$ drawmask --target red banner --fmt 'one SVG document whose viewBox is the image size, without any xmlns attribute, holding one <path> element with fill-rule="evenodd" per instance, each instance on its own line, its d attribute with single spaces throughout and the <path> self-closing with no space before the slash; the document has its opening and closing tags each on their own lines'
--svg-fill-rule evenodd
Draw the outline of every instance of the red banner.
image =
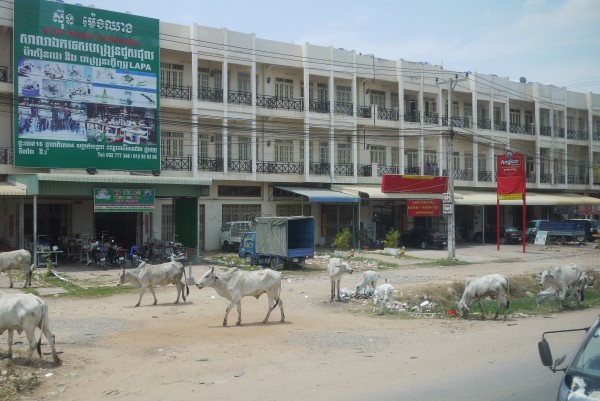
<svg viewBox="0 0 600 401">
<path fill-rule="evenodd" d="M 500 198 L 504 198 L 500 195 L 505 195 L 512 194 L 513 197 L 524 194 L 526 189 L 525 170 L 525 159 L 524 155 L 512 151 L 508 151 L 503 155 L 498 155 L 497 172 L 497 193 Z"/>
<path fill-rule="evenodd" d="M 384 193 L 439 193 L 439 194 L 447 192 L 447 177 L 439 176 L 423 176 L 401 175 L 390 175 L 384 174 L 382 180 L 382 184 L 381 191 Z"/>
<path fill-rule="evenodd" d="M 437 199 L 430 199 L 426 200 L 407 200 L 407 216 L 420 217 L 437 216 L 441 216 L 441 200 Z"/>
</svg>

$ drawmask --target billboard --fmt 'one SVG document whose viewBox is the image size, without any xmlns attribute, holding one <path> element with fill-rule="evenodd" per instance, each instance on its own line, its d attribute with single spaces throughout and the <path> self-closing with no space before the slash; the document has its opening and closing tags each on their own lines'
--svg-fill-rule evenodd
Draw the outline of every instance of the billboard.
<svg viewBox="0 0 600 401">
<path fill-rule="evenodd" d="M 159 105 L 159 20 L 46 0 L 14 0 L 14 11 L 14 96 L 17 103 L 14 108 L 15 167 L 92 168 L 115 170 L 160 170 Z"/>
<path fill-rule="evenodd" d="M 522 200 L 526 190 L 525 167 L 525 156 L 522 154 L 508 150 L 504 155 L 498 155 L 497 162 L 497 194 L 499 199 L 504 200 Z"/>
<path fill-rule="evenodd" d="M 418 200 L 407 200 L 407 215 L 413 217 L 424 217 L 441 216 L 441 201 L 438 199 L 426 199 L 424 200 L 420 199 Z"/>
<path fill-rule="evenodd" d="M 444 176 L 425 176 L 403 175 L 383 174 L 381 192 L 386 193 L 435 193 L 439 194 L 447 192 L 447 182 L 448 178 Z"/>
<path fill-rule="evenodd" d="M 110 188 L 94 188 L 94 212 L 154 212 L 154 202 L 155 198 L 153 189 L 132 189 Z"/>
</svg>

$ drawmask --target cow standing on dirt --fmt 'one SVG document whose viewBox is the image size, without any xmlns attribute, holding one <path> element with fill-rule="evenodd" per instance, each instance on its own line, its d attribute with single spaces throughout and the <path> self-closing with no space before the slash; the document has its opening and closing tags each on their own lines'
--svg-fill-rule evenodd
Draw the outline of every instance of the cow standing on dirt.
<svg viewBox="0 0 600 401">
<path fill-rule="evenodd" d="M 258 271 L 242 271 L 235 267 L 224 273 L 219 272 L 215 272 L 214 266 L 210 268 L 197 283 L 197 287 L 201 289 L 205 287 L 213 287 L 219 295 L 229 300 L 230 302 L 226 309 L 223 326 L 227 326 L 228 314 L 235 304 L 237 308 L 238 318 L 236 325 L 241 325 L 241 299 L 246 296 L 253 296 L 258 299 L 262 294 L 266 293 L 268 297 L 268 301 L 269 309 L 262 323 L 267 322 L 272 311 L 278 305 L 281 313 L 281 322 L 283 323 L 285 319 L 283 304 L 280 297 L 281 287 L 281 274 L 270 269 L 266 269 Z"/>
<path fill-rule="evenodd" d="M 343 262 L 340 258 L 333 258 L 329 260 L 328 267 L 328 274 L 330 278 L 331 286 L 331 295 L 330 302 L 334 301 L 334 297 L 337 301 L 341 301 L 340 292 L 340 288 L 341 276 L 345 273 L 352 274 L 353 270 L 347 262 Z"/>
<path fill-rule="evenodd" d="M 157 305 L 157 300 L 153 286 L 156 285 L 162 285 L 175 284 L 177 291 L 177 298 L 175 304 L 179 303 L 180 294 L 185 302 L 186 300 L 186 295 L 190 295 L 185 274 L 185 267 L 180 262 L 172 261 L 170 262 L 154 265 L 143 262 L 135 269 L 121 269 L 118 285 L 120 286 L 124 284 L 129 283 L 136 287 L 141 288 L 139 299 L 135 307 L 139 306 L 146 288 L 150 289 L 154 299 L 153 305 Z"/>
<path fill-rule="evenodd" d="M 8 272 L 10 283 L 10 288 L 13 288 L 12 269 L 22 269 L 25 275 L 25 282 L 24 287 L 31 286 L 31 281 L 32 271 L 34 267 L 32 264 L 32 257 L 30 251 L 23 249 L 0 253 L 0 273 L 6 271 Z"/>
</svg>

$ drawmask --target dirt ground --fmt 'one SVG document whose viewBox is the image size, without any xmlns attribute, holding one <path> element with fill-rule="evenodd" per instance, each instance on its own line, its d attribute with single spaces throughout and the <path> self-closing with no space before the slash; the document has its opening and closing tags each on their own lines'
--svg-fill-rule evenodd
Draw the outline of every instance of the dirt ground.
<svg viewBox="0 0 600 401">
<path fill-rule="evenodd" d="M 244 298 L 242 302 L 242 325 L 236 328 L 237 311 L 231 310 L 228 327 L 221 326 L 227 301 L 210 288 L 199 289 L 192 285 L 187 302 L 174 305 L 176 293 L 173 286 L 157 289 L 158 306 L 152 306 L 152 295 L 147 291 L 139 308 L 133 307 L 139 296 L 137 292 L 96 299 L 77 299 L 44 295 L 49 305 L 51 324 L 63 364 L 54 367 L 45 339 L 42 360 L 36 357 L 29 369 L 37 374 L 42 384 L 33 393 L 20 396 L 24 400 L 155 400 L 193 399 L 202 400 L 367 400 L 373 391 L 399 386 L 427 385 L 432 377 L 459 378 L 461 371 L 483 369 L 491 363 L 500 364 L 521 357 L 523 337 L 536 342 L 541 332 L 584 321 L 591 322 L 598 311 L 590 310 L 561 314 L 554 318 L 510 316 L 507 322 L 429 318 L 403 319 L 387 314 L 378 317 L 361 299 L 348 302 L 329 302 L 329 281 L 325 273 L 309 278 L 286 271 L 281 291 L 287 321 L 280 323 L 279 309 L 274 310 L 269 323 L 261 324 L 266 311 L 266 298 Z M 417 291 L 432 283 L 450 283 L 471 276 L 498 273 L 508 276 L 535 273 L 562 263 L 576 262 L 584 269 L 595 268 L 600 251 L 591 244 L 584 246 L 530 247 L 525 255 L 519 246 L 504 246 L 499 253 L 494 246 L 459 246 L 456 257 L 471 264 L 448 267 L 419 265 L 424 262 L 448 257 L 446 251 L 409 250 L 406 258 L 397 259 L 372 252 L 361 256 L 399 265 L 383 273 L 398 291 Z M 81 282 L 116 283 L 118 269 L 103 271 L 88 267 L 66 265 L 55 269 L 62 275 Z M 343 277 L 342 287 L 354 288 L 361 278 L 359 271 Z M 500 339 L 516 345 L 499 352 L 489 352 Z M 197 281 L 209 266 L 197 263 L 191 271 Z M 8 288 L 8 277 L 0 276 L 0 289 Z M 18 357 L 26 353 L 22 344 L 14 348 Z M 527 344 L 532 356 L 537 358 L 537 349 Z M 0 350 L 6 346 L 2 335 Z M 24 336 L 15 336 L 16 340 L 25 341 Z M 14 363 L 23 364 L 19 357 Z"/>
</svg>

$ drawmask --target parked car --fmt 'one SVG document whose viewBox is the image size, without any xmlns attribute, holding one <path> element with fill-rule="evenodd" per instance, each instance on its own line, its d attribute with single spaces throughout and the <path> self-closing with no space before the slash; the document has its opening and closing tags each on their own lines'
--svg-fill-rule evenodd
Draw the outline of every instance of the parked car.
<svg viewBox="0 0 600 401">
<path fill-rule="evenodd" d="M 224 223 L 221 229 L 220 237 L 220 241 L 221 249 L 225 251 L 227 250 L 238 249 L 241 241 L 241 237 L 247 232 L 255 230 L 253 221 L 233 221 Z"/>
<path fill-rule="evenodd" d="M 597 238 L 593 236 L 598 233 L 598 229 L 600 225 L 600 221 L 595 219 L 572 219 L 575 221 L 581 221 L 585 225 L 586 231 L 586 240 L 590 242 L 597 240 Z"/>
<path fill-rule="evenodd" d="M 500 228 L 500 244 L 517 244 L 522 242 L 522 234 L 521 230 L 511 226 L 506 227 L 502 226 Z M 495 227 L 491 227 L 485 229 L 485 243 L 497 243 L 497 239 L 496 235 L 497 231 Z M 483 236 L 482 232 L 481 231 L 474 233 L 474 238 L 476 242 L 482 242 Z"/>
<path fill-rule="evenodd" d="M 536 219 L 535 220 L 531 220 L 527 222 L 526 229 L 526 237 L 528 242 L 533 243 L 537 234 L 539 227 L 542 222 L 548 221 L 549 220 Z"/>
<path fill-rule="evenodd" d="M 400 245 L 406 246 L 417 247 L 424 249 L 431 247 L 435 247 L 439 249 L 442 249 L 447 246 L 448 238 L 446 234 L 443 234 L 434 229 L 429 229 L 422 227 L 414 227 L 401 235 L 400 240 Z"/>
</svg>

